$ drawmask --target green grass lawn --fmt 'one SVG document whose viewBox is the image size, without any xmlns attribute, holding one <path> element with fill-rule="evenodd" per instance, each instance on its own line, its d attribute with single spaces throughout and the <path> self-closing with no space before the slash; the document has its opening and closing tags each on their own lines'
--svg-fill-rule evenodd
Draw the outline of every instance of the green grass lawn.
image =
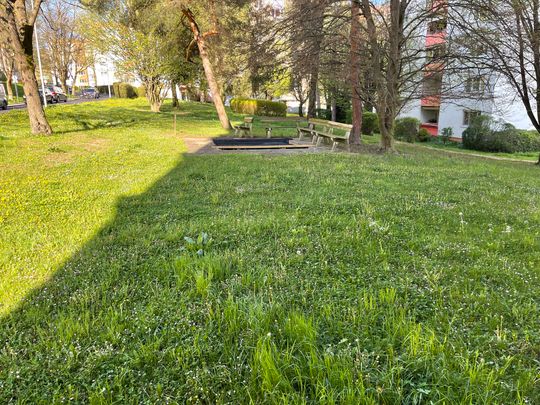
<svg viewBox="0 0 540 405">
<path fill-rule="evenodd" d="M 170 106 L 161 115 L 150 114 L 143 100 L 110 100 L 103 102 L 49 108 L 48 114 L 57 133 L 50 137 L 31 137 L 22 111 L 0 115 L 0 403 L 287 403 L 540 403 L 540 169 L 527 163 L 501 162 L 443 153 L 402 144 L 398 156 L 334 154 L 279 155 L 184 155 L 183 136 L 223 135 L 210 105 L 182 104 L 178 137 L 173 134 Z"/>
<path fill-rule="evenodd" d="M 485 152 L 465 149 L 462 144 L 454 142 L 450 142 L 445 144 L 438 140 L 432 140 L 431 142 L 423 143 L 417 143 L 418 145 L 445 150 L 452 152 L 458 152 L 486 156 L 491 156 L 511 159 L 528 161 L 533 162 L 538 162 L 538 158 L 540 151 L 532 152 L 525 152 L 507 153 L 499 152 L 495 153 L 491 152 Z"/>
</svg>

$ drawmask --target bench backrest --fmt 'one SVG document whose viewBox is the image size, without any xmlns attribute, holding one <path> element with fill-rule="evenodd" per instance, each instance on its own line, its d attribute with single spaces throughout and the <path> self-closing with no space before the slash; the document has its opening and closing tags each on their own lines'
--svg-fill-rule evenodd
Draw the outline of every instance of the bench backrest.
<svg viewBox="0 0 540 405">
<path fill-rule="evenodd" d="M 260 122 L 264 123 L 281 122 L 293 122 L 291 123 L 300 122 L 306 122 L 308 121 L 306 117 L 291 116 L 289 117 L 260 117 Z"/>
<path fill-rule="evenodd" d="M 327 127 L 351 131 L 353 126 L 349 124 L 347 124 L 331 121 L 313 118 L 312 118 L 308 121 L 318 125 L 327 126 Z"/>
<path fill-rule="evenodd" d="M 254 121 L 254 117 L 244 117 L 244 123 L 248 124 L 252 124 Z"/>
</svg>

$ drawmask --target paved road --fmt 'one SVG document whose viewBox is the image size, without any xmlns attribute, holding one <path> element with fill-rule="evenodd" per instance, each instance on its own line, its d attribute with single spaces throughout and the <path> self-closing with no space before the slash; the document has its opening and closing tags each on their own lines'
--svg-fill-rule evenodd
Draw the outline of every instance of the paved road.
<svg viewBox="0 0 540 405">
<path fill-rule="evenodd" d="M 86 102 L 91 102 L 100 101 L 108 99 L 108 96 L 102 96 L 98 99 L 85 99 L 79 98 L 75 99 L 71 99 L 66 103 L 61 102 L 59 105 L 68 104 L 78 104 Z M 25 109 L 27 105 L 23 104 L 17 104 L 13 105 L 9 105 L 7 110 L 1 110 L 0 108 L 0 114 L 5 113 L 11 110 L 18 109 Z M 48 108 L 50 107 L 54 108 L 57 104 L 48 104 Z"/>
</svg>

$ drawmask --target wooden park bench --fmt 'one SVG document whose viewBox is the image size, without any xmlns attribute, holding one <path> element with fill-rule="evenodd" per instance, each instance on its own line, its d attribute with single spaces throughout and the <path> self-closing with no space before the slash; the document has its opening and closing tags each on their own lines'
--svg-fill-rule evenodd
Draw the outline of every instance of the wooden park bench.
<svg viewBox="0 0 540 405">
<path fill-rule="evenodd" d="M 308 119 L 301 117 L 262 117 L 257 120 L 264 124 L 269 124 L 266 127 L 266 137 L 271 139 L 273 130 L 285 128 L 294 128 L 297 130 L 298 140 L 301 141 L 305 137 L 311 138 L 312 143 L 320 146 L 324 139 L 328 139 L 332 141 L 332 151 L 336 150 L 339 143 L 344 143 L 348 144 L 352 129 L 352 125 L 319 119 Z M 253 122 L 253 118 L 251 118 L 251 123 Z M 334 133 L 338 131 L 342 133 Z"/>
<path fill-rule="evenodd" d="M 340 142 L 346 143 L 348 147 L 350 135 L 352 130 L 352 125 L 345 124 L 336 122 L 317 119 L 310 119 L 310 124 L 313 124 L 314 128 L 311 132 L 313 136 L 313 143 L 315 143 L 318 148 L 324 139 L 328 139 L 332 141 L 332 151 L 335 151 Z M 340 130 L 344 131 L 344 134 L 335 134 L 333 130 Z"/>
<path fill-rule="evenodd" d="M 239 125 L 233 126 L 233 127 L 235 131 L 235 136 L 239 136 L 242 137 L 246 135 L 250 137 L 254 137 L 252 131 L 254 118 L 252 117 L 245 117 L 243 123 Z"/>
<path fill-rule="evenodd" d="M 302 117 L 263 117 L 260 119 L 260 123 L 267 124 L 266 128 L 266 137 L 271 139 L 273 130 L 288 128 L 293 128 L 297 129 L 297 133 L 300 134 L 300 129 L 304 128 L 303 124 L 307 124 L 307 119 Z M 280 125 L 284 123 L 286 125 Z"/>
</svg>

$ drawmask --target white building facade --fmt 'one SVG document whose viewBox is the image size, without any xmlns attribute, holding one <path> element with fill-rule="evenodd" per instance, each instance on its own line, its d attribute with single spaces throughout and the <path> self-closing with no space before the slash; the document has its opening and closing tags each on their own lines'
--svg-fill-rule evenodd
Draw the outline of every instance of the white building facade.
<svg viewBox="0 0 540 405">
<path fill-rule="evenodd" d="M 449 24 L 448 13 L 452 12 L 446 5 L 446 0 L 432 0 L 428 6 L 434 10 L 431 18 L 426 26 L 425 41 L 425 49 L 426 61 L 424 66 L 423 79 L 419 96 L 406 103 L 400 113 L 400 117 L 415 117 L 421 122 L 421 127 L 426 129 L 433 136 L 440 135 L 443 129 L 451 127 L 454 140 L 459 141 L 472 120 L 479 115 L 488 115 L 501 122 L 509 123 L 519 128 L 528 129 L 531 125 L 524 108 L 519 100 L 512 96 L 512 91 L 505 83 L 503 79 L 490 72 L 476 70 L 470 66 L 453 66 L 449 68 L 439 56 L 447 54 L 448 47 L 452 46 L 453 28 Z"/>
</svg>

